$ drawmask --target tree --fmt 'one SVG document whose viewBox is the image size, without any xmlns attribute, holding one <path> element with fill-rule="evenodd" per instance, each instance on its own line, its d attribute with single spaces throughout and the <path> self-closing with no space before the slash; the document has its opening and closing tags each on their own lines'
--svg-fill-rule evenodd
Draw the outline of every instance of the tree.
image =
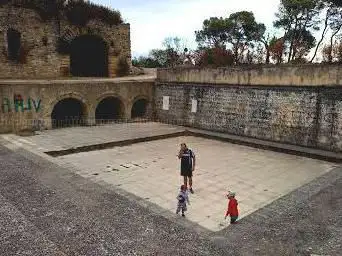
<svg viewBox="0 0 342 256">
<path fill-rule="evenodd" d="M 310 31 L 306 30 L 302 31 L 301 33 L 297 30 L 295 31 L 291 31 L 286 35 L 290 38 L 296 38 L 293 42 L 292 49 L 292 56 L 291 61 L 295 61 L 296 59 L 303 60 L 309 52 L 315 45 L 316 44 L 316 40 L 315 38 Z"/>
<path fill-rule="evenodd" d="M 340 63 L 342 63 L 342 37 L 340 40 L 335 42 L 335 44 L 333 48 L 333 53 L 335 57 L 337 62 Z"/>
<path fill-rule="evenodd" d="M 257 42 L 263 42 L 267 49 L 268 45 L 264 36 L 266 29 L 264 24 L 256 22 L 253 12 L 243 11 L 239 12 L 233 13 L 227 18 L 212 17 L 204 21 L 203 24 L 202 30 L 195 32 L 196 36 L 196 40 L 199 44 L 199 48 L 211 48 L 209 49 L 219 48 L 224 49 L 231 48 L 234 56 L 234 60 L 236 64 L 243 62 L 246 58 L 245 53 L 251 53 L 251 50 Z"/>
<path fill-rule="evenodd" d="M 342 7 L 340 6 L 333 5 L 332 9 L 332 13 L 329 25 L 332 32 L 330 39 L 330 47 L 329 62 L 332 62 L 333 57 L 332 54 L 334 39 L 339 32 L 341 31 L 342 27 Z"/>
<path fill-rule="evenodd" d="M 195 63 L 196 66 L 205 67 L 221 67 L 233 65 L 234 61 L 234 58 L 233 53 L 229 50 L 224 49 L 220 47 L 216 48 L 205 48 L 197 50 L 194 55 Z"/>
<path fill-rule="evenodd" d="M 279 8 L 278 13 L 276 13 L 277 20 L 273 23 L 276 28 L 282 28 L 284 31 L 284 35 L 283 37 L 288 45 L 288 62 L 295 59 L 295 55 L 296 49 L 294 48 L 295 42 L 302 41 L 305 36 L 306 31 L 314 30 L 318 30 L 320 21 L 319 16 L 320 12 L 324 6 L 321 0 L 282 0 Z"/>
<path fill-rule="evenodd" d="M 207 19 L 203 21 L 203 23 L 202 30 L 198 31 L 195 31 L 196 39 L 196 40 L 200 47 L 219 48 L 225 48 L 227 43 L 227 38 L 228 28 L 229 30 L 227 19 L 220 17 L 221 18 L 216 17 L 212 17 L 209 19 Z"/>
<path fill-rule="evenodd" d="M 150 68 L 161 68 L 172 67 L 178 65 L 182 65 L 187 57 L 188 50 L 185 46 L 187 45 L 183 39 L 176 37 L 167 37 L 162 41 L 163 49 L 152 49 L 147 57 L 142 57 L 136 58 L 131 62 L 135 66 Z"/>
<path fill-rule="evenodd" d="M 166 38 L 165 38 L 162 44 L 166 51 L 167 57 L 167 62 L 170 66 L 181 65 L 182 65 L 187 57 L 187 53 L 188 49 L 187 49 L 185 41 L 178 37 L 168 37 Z"/>
<path fill-rule="evenodd" d="M 327 62 L 330 63 L 335 62 L 342 63 L 342 35 L 341 38 L 333 43 L 333 45 L 329 44 L 324 46 L 322 50 L 323 62 Z"/>
<path fill-rule="evenodd" d="M 132 65 L 136 67 L 153 68 L 159 68 L 163 66 L 158 62 L 158 61 L 153 58 L 149 56 L 141 56 L 138 58 L 134 58 L 132 61 Z"/>
<path fill-rule="evenodd" d="M 227 21 L 228 27 L 227 41 L 232 45 L 233 52 L 235 60 L 235 63 L 239 63 L 242 61 L 245 51 L 248 51 L 248 48 L 254 46 L 253 44 L 256 42 L 261 41 L 264 35 L 266 29 L 264 24 L 258 23 L 256 21 L 253 12 L 241 11 L 242 12 L 237 12 L 230 15 Z"/>
<path fill-rule="evenodd" d="M 278 64 L 282 63 L 283 62 L 283 58 L 285 47 L 284 38 L 279 38 L 273 37 L 270 42 L 269 45 L 270 57 L 271 55 L 272 60 Z"/>
<path fill-rule="evenodd" d="M 329 54 L 329 48 L 332 52 L 332 49 L 333 40 L 337 33 L 340 31 L 342 22 L 342 1 L 340 0 L 322 0 L 322 3 L 325 9 L 325 14 L 324 25 L 320 40 L 316 46 L 314 54 L 310 62 L 312 62 L 315 58 L 317 54 L 318 50 L 326 35 L 329 29 L 329 27 L 332 31 L 332 35 L 330 38 L 330 49 L 329 47 L 325 47 L 323 51 L 325 55 Z M 330 54 L 330 59 L 332 59 L 331 57 L 332 53 L 331 51 Z"/>
</svg>

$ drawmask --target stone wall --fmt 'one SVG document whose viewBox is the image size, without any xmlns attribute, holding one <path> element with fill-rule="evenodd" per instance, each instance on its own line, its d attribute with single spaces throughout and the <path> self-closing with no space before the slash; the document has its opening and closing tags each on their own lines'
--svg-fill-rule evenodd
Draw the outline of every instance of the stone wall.
<svg viewBox="0 0 342 256">
<path fill-rule="evenodd" d="M 159 69 L 157 72 L 157 80 L 161 82 L 193 83 L 202 84 L 246 85 L 272 86 L 276 85 L 291 86 L 319 86 L 326 85 L 330 86 L 342 84 L 342 65 L 286 65 L 278 66 L 274 65 L 266 66 L 246 66 L 227 68 L 210 69 L 192 68 L 186 68 L 182 67 L 174 69 Z"/>
<path fill-rule="evenodd" d="M 0 6 L 0 78 L 54 78 L 71 76 L 69 68 L 70 62 L 70 56 L 57 53 L 57 43 L 58 37 L 66 37 L 70 42 L 78 36 L 86 34 L 98 35 L 106 42 L 109 49 L 109 76 L 114 78 L 117 74 L 118 60 L 121 57 L 126 59 L 131 66 L 130 29 L 130 24 L 123 24 L 116 26 L 109 26 L 101 22 L 93 20 L 88 23 L 86 27 L 80 28 L 72 25 L 63 19 L 59 24 L 55 21 L 43 21 L 37 13 L 33 10 L 15 7 Z M 21 33 L 22 47 L 28 53 L 23 64 L 8 60 L 7 37 L 7 29 L 14 29 Z"/>
<path fill-rule="evenodd" d="M 149 111 L 148 116 L 152 115 L 153 89 L 154 83 L 152 79 L 137 81 L 124 81 L 108 79 L 94 79 L 90 80 L 54 80 L 50 81 L 44 80 L 18 81 L 0 81 L 0 102 L 1 106 L 0 113 L 0 133 L 15 132 L 26 129 L 36 129 L 38 125 L 40 129 L 51 129 L 51 114 L 56 104 L 61 100 L 67 98 L 73 98 L 80 101 L 84 105 L 85 113 L 85 120 L 88 125 L 95 124 L 95 110 L 101 100 L 110 97 L 114 97 L 120 100 L 122 104 L 123 119 L 130 119 L 132 106 L 139 99 L 145 99 L 149 102 L 148 109 Z M 22 104 L 16 104 L 14 99 L 20 97 Z"/>
<path fill-rule="evenodd" d="M 189 126 L 232 134 L 321 149 L 338 152 L 342 152 L 342 93 L 341 66 L 306 66 L 302 67 L 276 67 L 261 69 L 238 70 L 234 69 L 206 70 L 191 69 L 175 70 L 159 70 L 158 75 L 155 95 L 156 115 L 162 122 L 174 122 Z M 169 96 L 169 110 L 163 109 L 163 96 Z M 197 104 L 197 109 L 192 107 L 194 99 Z"/>
</svg>

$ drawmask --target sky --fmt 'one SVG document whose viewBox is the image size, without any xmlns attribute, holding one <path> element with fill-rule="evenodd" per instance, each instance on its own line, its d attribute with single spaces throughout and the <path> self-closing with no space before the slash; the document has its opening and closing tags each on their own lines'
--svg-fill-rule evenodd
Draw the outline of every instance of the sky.
<svg viewBox="0 0 342 256">
<path fill-rule="evenodd" d="M 120 11 L 125 23 L 130 23 L 131 33 L 131 38 L 132 56 L 137 57 L 141 55 L 147 55 L 151 49 L 162 48 L 162 41 L 167 37 L 179 37 L 184 40 L 188 48 L 196 48 L 195 35 L 194 31 L 201 29 L 204 20 L 211 17 L 228 17 L 231 13 L 244 10 L 249 11 L 253 11 L 257 21 L 263 23 L 272 30 L 272 24 L 280 2 L 280 0 L 245 0 L 241 1 L 231 0 L 128 0 L 124 1 L 112 0 L 93 0 L 91 1 Z"/>
</svg>

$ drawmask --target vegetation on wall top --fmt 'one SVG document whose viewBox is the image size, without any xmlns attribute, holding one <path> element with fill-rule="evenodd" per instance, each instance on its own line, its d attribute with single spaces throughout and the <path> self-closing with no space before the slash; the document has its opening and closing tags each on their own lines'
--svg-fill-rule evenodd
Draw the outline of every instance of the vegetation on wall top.
<svg viewBox="0 0 342 256">
<path fill-rule="evenodd" d="M 102 6 L 83 0 L 0 0 L 0 6 L 11 4 L 12 6 L 26 8 L 34 10 L 38 13 L 43 20 L 47 20 L 56 18 L 59 19 L 62 17 L 66 17 L 69 22 L 75 25 L 81 26 L 85 26 L 90 20 L 99 20 L 109 25 L 117 25 L 123 23 L 120 11 L 110 9 L 106 7 Z"/>
</svg>

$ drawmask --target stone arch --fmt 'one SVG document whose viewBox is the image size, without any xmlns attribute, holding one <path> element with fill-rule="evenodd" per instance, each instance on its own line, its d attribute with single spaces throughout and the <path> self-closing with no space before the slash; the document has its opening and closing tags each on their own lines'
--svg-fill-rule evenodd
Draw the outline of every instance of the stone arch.
<svg viewBox="0 0 342 256">
<path fill-rule="evenodd" d="M 95 117 L 96 123 L 110 122 L 114 122 L 120 120 L 125 119 L 125 106 L 124 101 L 120 95 L 114 94 L 110 93 L 112 94 L 105 94 L 98 98 L 96 102 L 97 102 L 95 112 Z"/>
<path fill-rule="evenodd" d="M 81 29 L 69 27 L 66 27 L 62 33 L 61 38 L 66 42 L 71 43 L 74 39 L 78 37 L 87 35 L 92 36 L 96 36 L 102 38 L 105 43 L 109 46 L 111 45 L 111 40 L 103 33 L 101 33 L 97 30 L 89 28 L 89 27 Z"/>
<path fill-rule="evenodd" d="M 143 118 L 148 116 L 150 104 L 149 98 L 146 96 L 137 96 L 139 97 L 135 97 L 132 101 L 131 108 L 131 117 L 132 119 L 139 118 Z"/>
<path fill-rule="evenodd" d="M 85 100 L 83 96 L 77 93 L 68 93 L 70 94 L 65 94 L 59 97 L 51 103 L 51 110 L 50 108 L 49 113 L 51 120 L 51 128 L 58 128 L 65 127 L 87 125 L 87 119 L 89 115 L 89 109 Z"/>
</svg>

